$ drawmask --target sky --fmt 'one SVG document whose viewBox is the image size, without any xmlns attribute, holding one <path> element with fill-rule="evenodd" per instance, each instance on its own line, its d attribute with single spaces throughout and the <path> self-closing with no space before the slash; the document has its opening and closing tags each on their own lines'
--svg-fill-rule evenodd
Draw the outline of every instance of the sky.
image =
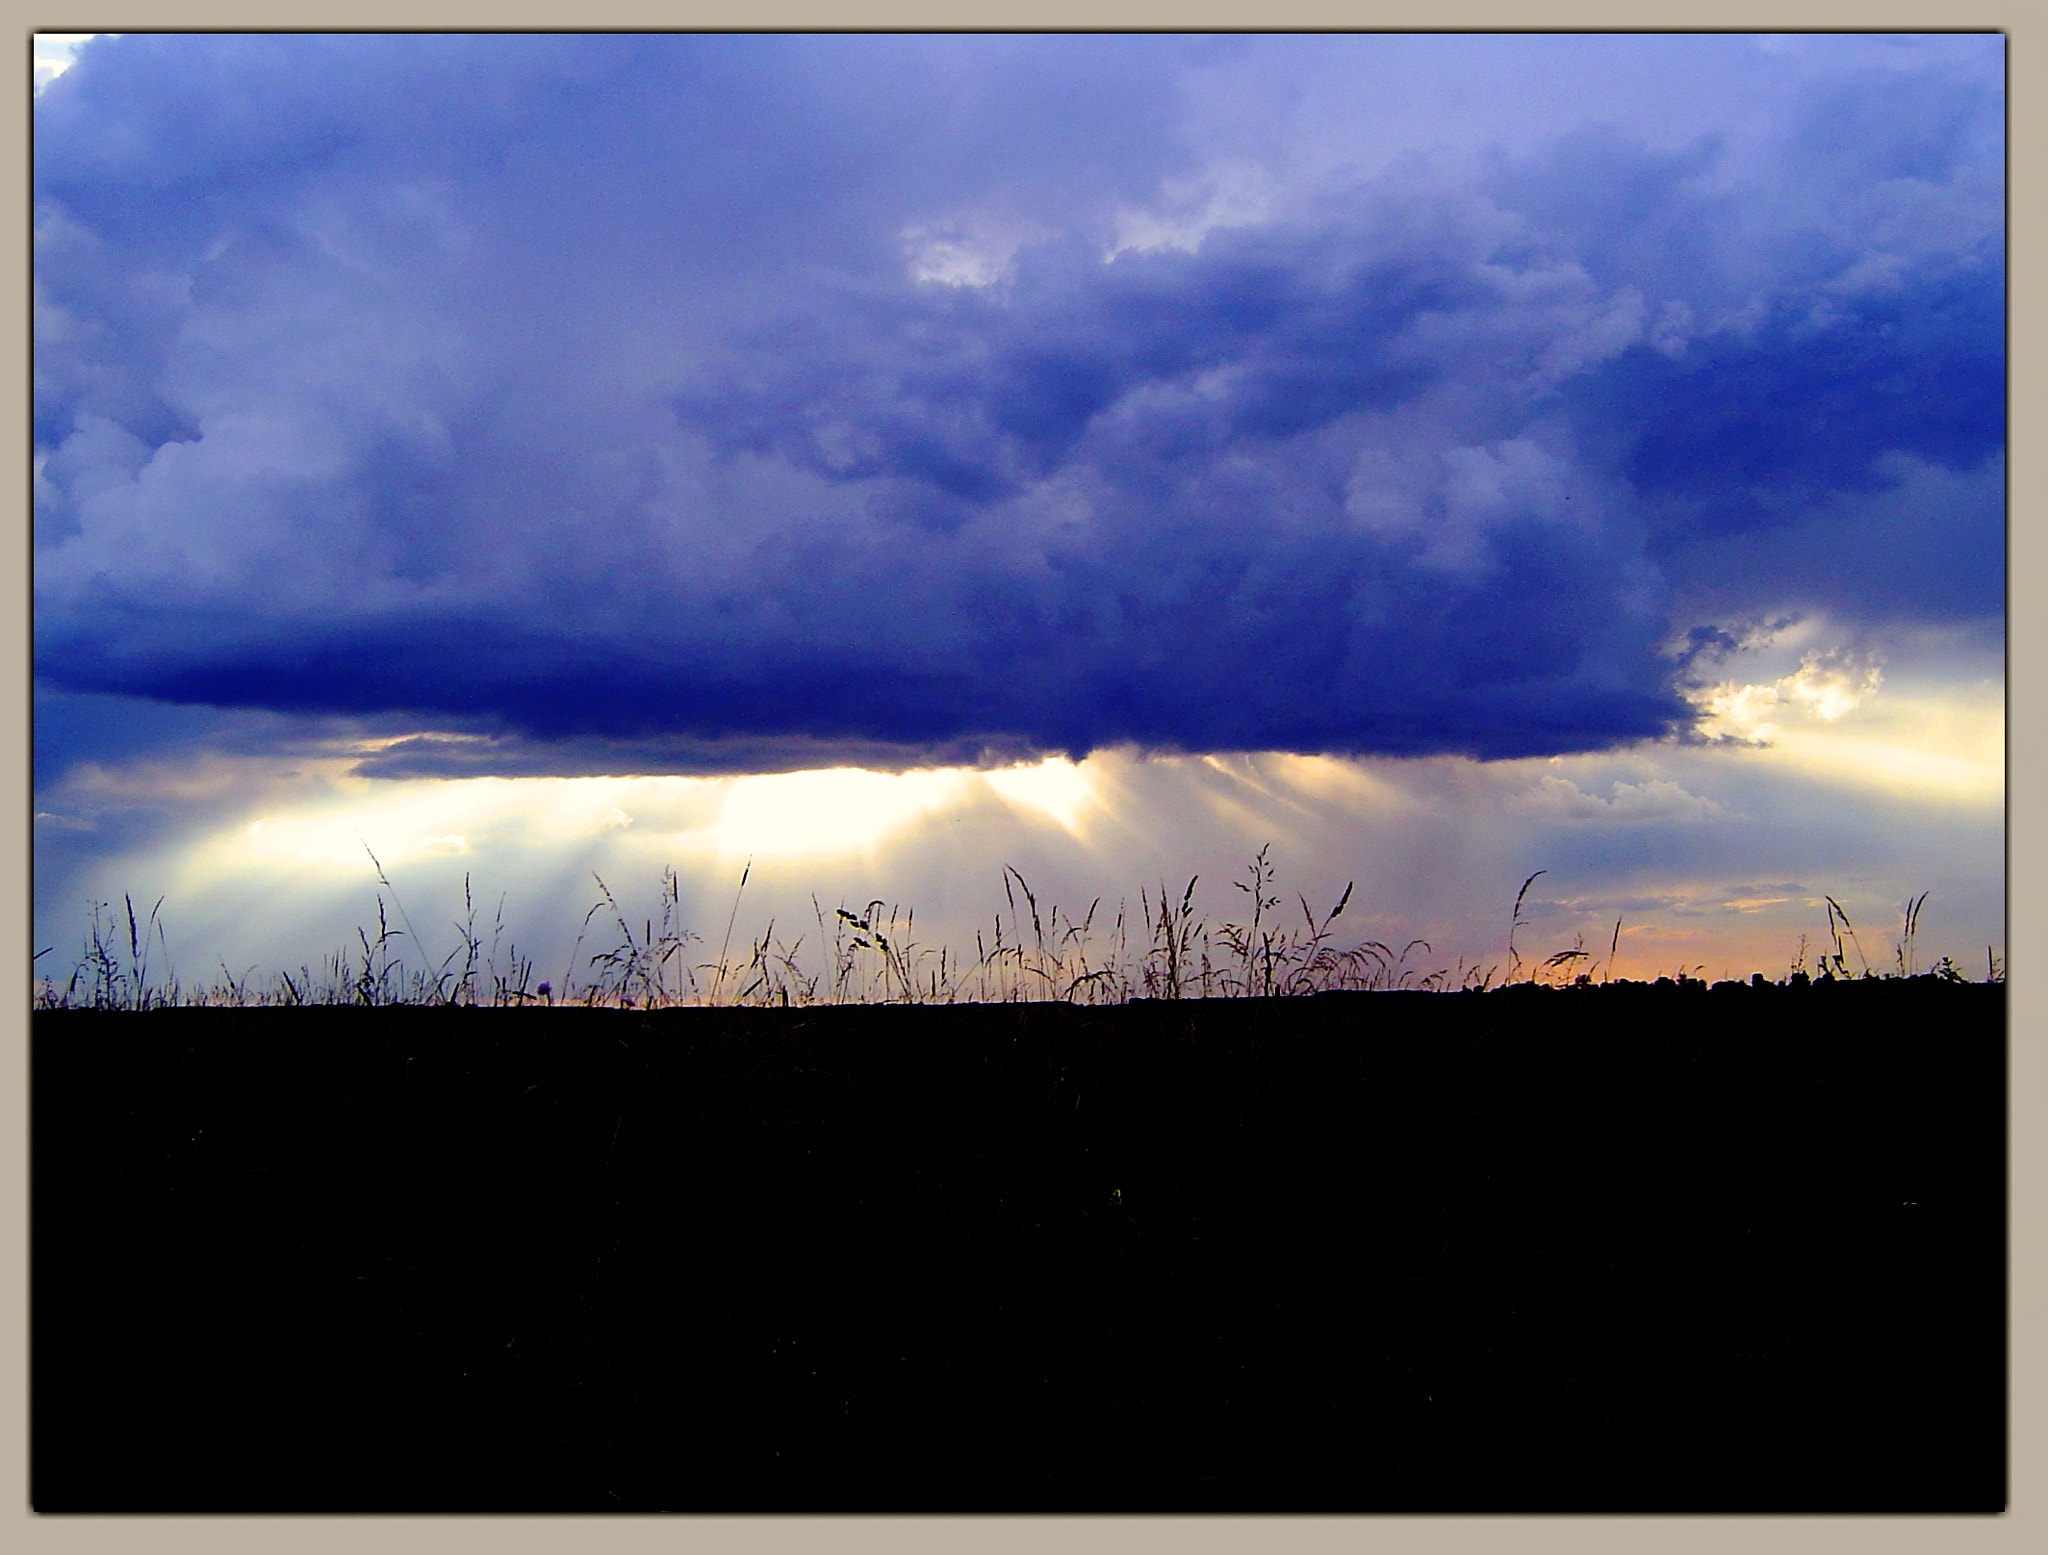
<svg viewBox="0 0 2048 1555">
<path fill-rule="evenodd" d="M 34 924 L 40 971 L 69 972 L 95 902 L 156 902 L 182 978 L 316 964 L 395 898 L 432 962 L 454 947 L 463 888 L 558 980 L 601 889 L 642 919 L 674 869 L 678 909 L 697 934 L 804 936 L 837 904 L 914 907 L 920 941 L 967 947 L 1005 905 L 1005 865 L 1072 917 L 1186 885 L 1211 924 L 1243 917 L 1245 866 L 1266 846 L 1281 896 L 1323 912 L 1355 881 L 1338 940 L 1426 941 L 1417 969 L 1504 962 L 1518 887 L 1523 957 L 1585 945 L 1618 976 L 1782 974 L 1841 903 L 1872 966 L 1889 965 L 1904 902 L 1926 892 L 1917 950 L 1979 974 L 2005 941 L 2005 51 L 1997 35 L 693 36 L 137 35 L 38 41 L 34 134 Z"/>
</svg>

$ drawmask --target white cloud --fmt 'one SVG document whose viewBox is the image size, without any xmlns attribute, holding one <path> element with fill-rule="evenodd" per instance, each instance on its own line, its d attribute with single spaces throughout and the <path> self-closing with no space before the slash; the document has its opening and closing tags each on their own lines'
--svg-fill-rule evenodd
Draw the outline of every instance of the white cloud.
<svg viewBox="0 0 2048 1555">
<path fill-rule="evenodd" d="M 1617 780 L 1611 786 L 1610 799 L 1582 790 L 1574 781 L 1552 774 L 1544 774 L 1528 789 L 1507 799 L 1507 807 L 1516 815 L 1535 820 L 1581 821 L 1634 823 L 1669 822 L 1688 823 L 1728 818 L 1729 812 L 1719 802 L 1693 794 L 1668 779 L 1650 779 L 1638 784 Z"/>
<path fill-rule="evenodd" d="M 1226 157 L 1208 165 L 1198 176 L 1166 180 L 1154 208 L 1125 210 L 1116 219 L 1117 236 L 1109 254 L 1162 250 L 1197 251 L 1206 237 L 1218 229 L 1255 225 L 1272 217 L 1279 197 L 1274 172 L 1247 157 Z"/>
<path fill-rule="evenodd" d="M 1786 719 L 1832 723 L 1851 713 L 1878 692 L 1884 681 L 1876 654 L 1834 649 L 1807 651 L 1795 672 L 1768 683 L 1721 682 L 1697 691 L 1694 698 L 1703 715 L 1699 731 L 1708 736 L 1768 744 L 1781 736 Z"/>
<path fill-rule="evenodd" d="M 80 46 L 97 35 L 90 33 L 38 33 L 33 38 L 34 92 L 38 95 L 53 81 L 71 67 Z"/>
<path fill-rule="evenodd" d="M 919 282 L 971 288 L 989 287 L 1005 277 L 1019 241 L 972 231 L 913 225 L 900 234 L 912 277 Z"/>
</svg>

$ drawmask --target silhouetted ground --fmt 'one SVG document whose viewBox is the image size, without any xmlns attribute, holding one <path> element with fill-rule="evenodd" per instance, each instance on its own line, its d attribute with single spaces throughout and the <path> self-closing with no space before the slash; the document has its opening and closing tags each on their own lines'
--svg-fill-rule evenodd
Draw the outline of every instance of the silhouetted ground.
<svg viewBox="0 0 2048 1555">
<path fill-rule="evenodd" d="M 40 1512 L 1997 1512 L 2005 1506 L 2005 990 L 1922 980 L 1813 987 L 1334 995 L 1288 1001 L 668 1012 L 374 1009 L 33 1015 L 33 1502 Z"/>
</svg>

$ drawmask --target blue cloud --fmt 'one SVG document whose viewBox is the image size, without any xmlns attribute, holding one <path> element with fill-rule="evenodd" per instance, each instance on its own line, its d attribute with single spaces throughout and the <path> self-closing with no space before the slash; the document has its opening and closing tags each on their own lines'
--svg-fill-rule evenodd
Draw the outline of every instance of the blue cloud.
<svg viewBox="0 0 2048 1555">
<path fill-rule="evenodd" d="M 1520 755 L 1600 748 L 1681 728 L 1688 713 L 1661 642 L 1696 619 L 1822 603 L 1848 619 L 1994 614 L 2003 590 L 1985 483 L 2002 479 L 2004 346 L 1998 39 L 1870 57 L 1854 40 L 1755 57 L 1700 39 L 1700 71 L 1726 80 L 1726 111 L 1693 79 L 1683 126 L 1640 106 L 1674 67 L 1673 40 L 1584 42 L 1621 90 L 1597 123 L 1526 83 L 1529 134 L 1489 151 L 1411 101 L 1381 124 L 1359 103 L 1291 142 L 1283 133 L 1318 68 L 1506 69 L 1503 41 L 982 37 L 137 37 L 98 44 L 36 101 L 36 668 L 49 690 L 354 718 L 491 736 L 402 759 L 562 763 L 747 760 L 834 742 L 875 755 L 1143 746 Z M 1844 566 L 1789 598 L 1780 542 L 1820 524 L 1954 562 L 1945 584 Z M 1582 46 L 1553 38 L 1526 47 L 1561 71 Z"/>
<path fill-rule="evenodd" d="M 1990 82 L 1962 80 L 1941 71 L 1903 74 L 1886 71 L 1853 74 L 1845 79 L 1816 86 L 1808 93 L 1788 145 L 1789 155 L 1831 183 L 1857 191 L 1900 179 L 1935 185 L 1951 181 L 2001 141 L 2002 96 Z"/>
<path fill-rule="evenodd" d="M 1955 469 L 1974 466 L 2004 447 L 2005 383 L 2003 268 L 1995 262 L 1976 272 L 1918 280 L 1889 295 L 1845 299 L 1817 319 L 1816 298 L 1786 299 L 1750 337 L 1714 339 L 1683 361 L 1638 348 L 1590 388 L 1607 400 L 1595 412 L 1610 430 L 1625 427 L 1632 408 L 1636 427 L 1624 468 L 1638 490 L 1648 495 L 1681 494 L 1708 500 L 1720 525 L 1767 521 L 1766 493 L 1878 488 L 1877 463 L 1886 452 L 1909 453 Z"/>
</svg>

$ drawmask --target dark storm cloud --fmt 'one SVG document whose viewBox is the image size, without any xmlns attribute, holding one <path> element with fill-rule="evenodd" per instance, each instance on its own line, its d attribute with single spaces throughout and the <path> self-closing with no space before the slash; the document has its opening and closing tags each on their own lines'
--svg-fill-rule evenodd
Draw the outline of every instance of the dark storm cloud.
<svg viewBox="0 0 2048 1555">
<path fill-rule="evenodd" d="M 1615 96 L 1616 122 L 1573 123 L 1541 85 L 1522 85 L 1536 131 L 1472 147 L 1416 107 L 1331 109 L 1330 85 L 1400 52 L 1408 75 L 1511 67 L 1498 41 L 1247 38 L 136 37 L 96 43 L 36 104 L 37 676 L 50 689 L 393 722 L 479 736 L 388 751 L 389 771 L 635 770 L 837 749 L 884 761 L 1106 746 L 1520 755 L 1601 748 L 1682 727 L 1672 599 L 1725 616 L 1822 604 L 1845 619 L 1995 614 L 2002 596 L 2003 301 L 1998 42 L 1882 54 L 1853 39 L 1776 56 L 1701 39 L 1701 69 L 1730 83 L 1724 124 L 1695 78 L 1681 125 Z M 1923 594 L 1876 561 L 1788 585 L 1783 547 L 1862 536 L 1949 564 Z M 1669 73 L 1672 41 L 1596 42 L 1603 72 Z M 1562 69 L 1568 39 L 1528 44 Z"/>
<path fill-rule="evenodd" d="M 1805 298 L 1781 302 L 1746 335 L 1702 341 L 1678 360 L 1638 346 L 1587 385 L 1580 402 L 1584 418 L 1619 445 L 1622 469 L 1651 510 L 1667 525 L 1724 534 L 1779 522 L 1832 492 L 1876 492 L 1896 483 L 1882 470 L 1886 454 L 1907 454 L 1957 471 L 1974 468 L 2004 448 L 2004 277 L 1995 263 L 1982 270 L 1902 281 L 1890 294 L 1815 303 Z"/>
</svg>

